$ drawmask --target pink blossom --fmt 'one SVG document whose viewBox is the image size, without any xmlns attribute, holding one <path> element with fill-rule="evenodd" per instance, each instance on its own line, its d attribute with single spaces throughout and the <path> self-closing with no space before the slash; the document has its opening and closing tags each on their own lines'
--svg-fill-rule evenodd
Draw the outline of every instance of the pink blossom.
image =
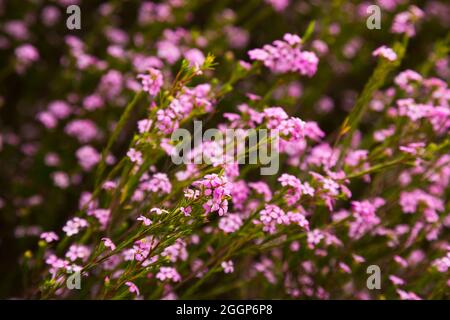
<svg viewBox="0 0 450 320">
<path fill-rule="evenodd" d="M 419 296 L 412 292 L 408 292 L 400 289 L 398 289 L 396 290 L 399 295 L 401 300 L 422 300 Z"/>
<path fill-rule="evenodd" d="M 219 222 L 219 228 L 226 233 L 232 233 L 236 231 L 242 226 L 243 222 L 241 218 L 238 214 L 232 214 L 230 213 L 220 219 Z"/>
<path fill-rule="evenodd" d="M 116 245 L 114 244 L 110 238 L 103 238 L 101 239 L 104 244 L 105 247 L 110 248 L 113 252 L 116 248 Z"/>
<path fill-rule="evenodd" d="M 88 145 L 87 145 L 80 148 L 76 151 L 76 156 L 80 165 L 85 171 L 90 171 L 99 161 L 100 163 L 101 158 L 100 154 L 92 147 Z"/>
<path fill-rule="evenodd" d="M 69 237 L 73 235 L 78 234 L 80 230 L 87 227 L 88 226 L 88 222 L 84 219 L 78 217 L 74 217 L 73 219 L 67 221 L 65 227 L 64 225 L 63 230 Z"/>
<path fill-rule="evenodd" d="M 248 53 L 251 60 L 257 60 L 262 61 L 264 65 L 276 73 L 298 72 L 302 75 L 306 75 L 309 77 L 313 76 L 316 72 L 319 59 L 317 57 L 313 52 L 305 51 L 300 51 L 299 46 L 301 41 L 299 37 L 291 34 L 286 34 L 283 40 L 277 40 L 273 42 L 273 45 L 266 45 L 261 49 L 254 49 L 249 51 Z"/>
<path fill-rule="evenodd" d="M 191 66 L 201 66 L 204 62 L 205 61 L 205 57 L 203 53 L 198 49 L 194 48 L 187 50 L 184 54 L 185 59 L 189 62 Z"/>
<path fill-rule="evenodd" d="M 131 162 L 135 163 L 139 165 L 140 165 L 143 163 L 142 154 L 140 151 L 133 149 L 135 148 L 130 148 L 127 153 L 128 158 L 132 161 Z"/>
<path fill-rule="evenodd" d="M 125 286 L 126 284 L 129 288 L 129 292 L 131 293 L 135 293 L 137 297 L 138 296 L 140 295 L 139 289 L 138 288 L 133 282 L 127 281 L 126 283 L 125 281 Z"/>
<path fill-rule="evenodd" d="M 80 143 L 86 143 L 91 141 L 98 137 L 99 133 L 95 123 L 90 120 L 84 119 L 80 119 L 78 120 L 74 120 L 68 123 L 65 128 L 65 132 L 69 135 L 74 137 L 78 139 Z"/>
<path fill-rule="evenodd" d="M 56 118 L 60 119 L 64 119 L 68 117 L 71 113 L 72 112 L 71 107 L 64 101 L 58 100 L 50 103 L 48 107 L 48 111 L 53 114 Z"/>
<path fill-rule="evenodd" d="M 271 5 L 276 11 L 280 12 L 286 9 L 289 4 L 290 0 L 265 0 L 265 2 Z"/>
<path fill-rule="evenodd" d="M 408 9 L 408 11 L 401 12 L 394 17 L 394 21 L 391 27 L 391 31 L 394 33 L 403 33 L 409 36 L 409 37 L 413 37 L 416 33 L 415 27 L 414 25 L 416 21 L 421 19 L 424 15 L 423 11 L 417 7 L 412 4 Z"/>
<path fill-rule="evenodd" d="M 70 184 L 69 176 L 64 172 L 60 171 L 58 171 L 51 174 L 52 178 L 55 185 L 56 186 L 62 189 L 66 189 Z"/>
<path fill-rule="evenodd" d="M 226 176 L 219 176 L 216 174 L 208 174 L 203 179 L 193 182 L 192 185 L 200 190 L 201 194 L 203 194 L 208 200 L 204 203 L 203 207 L 206 214 L 217 211 L 220 216 L 224 215 L 228 210 L 228 202 L 227 197 L 229 197 L 231 193 L 232 184 L 228 180 Z"/>
<path fill-rule="evenodd" d="M 423 81 L 423 77 L 418 73 L 412 70 L 405 70 L 397 75 L 394 81 L 400 88 L 404 90 L 408 93 L 412 93 L 414 89 L 414 88 L 413 84 L 420 83 Z"/>
<path fill-rule="evenodd" d="M 150 240 L 146 238 L 145 238 L 135 242 L 133 247 L 134 253 L 134 258 L 136 261 L 143 262 L 148 256 L 152 247 L 153 241 Z"/>
<path fill-rule="evenodd" d="M 152 121 L 147 119 L 143 119 L 139 121 L 138 122 L 138 127 L 139 133 L 143 134 L 144 133 L 148 132 L 152 124 Z"/>
<path fill-rule="evenodd" d="M 137 218 L 138 221 L 142 221 L 143 225 L 148 226 L 150 226 L 152 223 L 152 221 L 148 218 L 142 215 Z"/>
<path fill-rule="evenodd" d="M 372 55 L 376 57 L 379 56 L 380 56 L 390 61 L 394 61 L 397 60 L 397 55 L 391 48 L 384 46 L 382 46 L 373 51 Z"/>
<path fill-rule="evenodd" d="M 177 239 L 174 244 L 165 248 L 161 255 L 168 258 L 171 262 L 175 262 L 179 260 L 184 261 L 186 261 L 188 257 L 187 247 L 186 242 L 181 239 Z"/>
<path fill-rule="evenodd" d="M 340 269 L 345 273 L 346 273 L 350 274 L 351 272 L 351 270 L 349 266 L 343 262 L 339 262 L 339 264 L 338 264 Z"/>
<path fill-rule="evenodd" d="M 417 155 L 419 152 L 421 148 L 422 150 L 425 146 L 425 143 L 421 142 L 415 142 L 413 143 L 409 143 L 408 145 L 404 146 L 400 146 L 399 149 L 400 151 L 413 155 Z"/>
<path fill-rule="evenodd" d="M 390 275 L 389 278 L 389 280 L 396 286 L 401 286 L 405 284 L 405 281 L 402 279 L 394 275 Z"/>
<path fill-rule="evenodd" d="M 184 215 L 186 216 L 190 216 L 190 215 L 192 211 L 192 210 L 191 206 L 186 206 L 188 207 L 180 207 L 180 211 L 183 212 Z"/>
<path fill-rule="evenodd" d="M 221 264 L 222 267 L 224 271 L 224 273 L 233 273 L 234 271 L 234 266 L 233 261 L 229 260 L 227 261 L 223 261 Z"/>
<path fill-rule="evenodd" d="M 36 48 L 30 44 L 23 44 L 15 49 L 15 54 L 19 64 L 20 72 L 24 70 L 23 69 L 27 67 L 38 60 L 39 60 L 39 54 Z"/>
<path fill-rule="evenodd" d="M 269 233 L 275 233 L 277 225 L 284 224 L 289 224 L 289 218 L 282 209 L 275 205 L 266 204 L 263 210 L 259 212 L 260 217 L 259 219 L 263 225 L 263 230 Z"/>
<path fill-rule="evenodd" d="M 156 275 L 156 278 L 161 281 L 170 280 L 174 282 L 178 282 L 181 280 L 181 276 L 178 273 L 175 268 L 171 267 L 161 267 L 159 271 Z"/>
<path fill-rule="evenodd" d="M 39 237 L 48 243 L 50 243 L 54 241 L 58 241 L 59 239 L 59 238 L 57 234 L 53 232 L 43 232 Z"/>
<path fill-rule="evenodd" d="M 137 78 L 141 80 L 143 89 L 144 91 L 149 93 L 152 96 L 156 96 L 159 92 L 163 84 L 163 78 L 162 74 L 158 69 L 152 68 L 148 68 L 148 74 L 139 74 Z"/>
<path fill-rule="evenodd" d="M 66 254 L 66 257 L 72 261 L 76 261 L 77 259 L 81 259 L 82 261 L 86 261 L 91 253 L 91 251 L 87 246 L 74 244 L 69 247 L 69 249 Z"/>
<path fill-rule="evenodd" d="M 100 224 L 100 228 L 103 230 L 107 228 L 106 227 L 110 219 L 111 212 L 110 209 L 106 209 L 96 208 L 94 209 L 92 209 L 88 210 L 87 214 L 90 216 L 95 216 Z"/>
</svg>

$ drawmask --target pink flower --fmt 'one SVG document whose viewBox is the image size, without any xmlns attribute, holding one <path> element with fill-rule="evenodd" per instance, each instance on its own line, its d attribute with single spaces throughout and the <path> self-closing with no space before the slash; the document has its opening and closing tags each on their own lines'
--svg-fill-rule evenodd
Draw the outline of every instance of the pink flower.
<svg viewBox="0 0 450 320">
<path fill-rule="evenodd" d="M 68 117 L 70 115 L 71 111 L 71 107 L 64 101 L 57 100 L 50 103 L 48 107 L 48 111 L 52 113 L 56 118 L 60 119 L 64 119 Z"/>
<path fill-rule="evenodd" d="M 156 44 L 157 48 L 157 53 L 158 57 L 159 57 L 166 60 L 171 64 L 175 63 L 180 57 L 181 53 L 177 45 L 170 41 L 164 40 L 160 41 Z"/>
<path fill-rule="evenodd" d="M 62 189 L 66 189 L 70 184 L 69 176 L 64 172 L 61 171 L 57 171 L 51 174 L 52 178 L 55 185 L 56 186 Z"/>
<path fill-rule="evenodd" d="M 200 66 L 204 63 L 205 59 L 205 57 L 203 53 L 199 50 L 195 48 L 194 48 L 186 51 L 184 54 L 185 59 L 189 62 L 191 66 L 196 66 L 194 65 Z"/>
<path fill-rule="evenodd" d="M 324 235 L 320 230 L 316 229 L 313 230 L 307 233 L 307 242 L 309 247 L 312 248 L 313 248 L 320 243 L 325 236 Z"/>
<path fill-rule="evenodd" d="M 221 264 L 222 268 L 224 269 L 224 273 L 233 273 L 234 271 L 234 266 L 233 261 L 229 260 L 227 261 L 223 261 Z"/>
<path fill-rule="evenodd" d="M 145 238 L 135 242 L 133 247 L 135 260 L 141 262 L 147 259 L 153 244 L 153 241 L 150 240 L 146 238 Z"/>
<path fill-rule="evenodd" d="M 425 146 L 425 143 L 423 142 L 416 142 L 414 143 L 409 143 L 408 145 L 399 147 L 399 150 L 412 155 L 417 155 L 419 152 L 421 148 L 422 150 Z"/>
<path fill-rule="evenodd" d="M 172 186 L 167 174 L 163 173 L 155 173 L 149 180 L 145 180 L 141 185 L 140 188 L 141 188 L 147 191 L 155 193 L 167 194 L 171 192 L 172 188 Z"/>
<path fill-rule="evenodd" d="M 409 36 L 409 37 L 413 37 L 416 33 L 415 27 L 414 25 L 416 21 L 421 19 L 424 15 L 423 11 L 417 7 L 412 4 L 408 9 L 408 11 L 401 12 L 394 17 L 394 21 L 391 28 L 391 32 L 396 33 L 403 33 Z"/>
<path fill-rule="evenodd" d="M 408 262 L 403 258 L 397 255 L 396 254 L 393 258 L 395 262 L 396 262 L 401 266 L 404 268 L 408 267 Z"/>
<path fill-rule="evenodd" d="M 282 209 L 275 205 L 266 204 L 264 209 L 259 212 L 260 217 L 259 219 L 263 226 L 263 231 L 271 233 L 275 233 L 277 224 L 285 224 L 289 223 L 289 218 Z"/>
<path fill-rule="evenodd" d="M 284 198 L 285 198 L 288 205 L 292 205 L 296 203 L 300 198 L 302 193 L 302 189 L 301 187 L 302 185 L 300 180 L 295 177 L 295 176 L 284 173 L 278 179 L 282 186 L 287 188 L 288 189 L 285 194 Z"/>
<path fill-rule="evenodd" d="M 159 109 L 156 114 L 157 118 L 157 126 L 160 131 L 164 134 L 168 134 L 172 133 L 176 129 L 177 129 L 179 125 L 179 120 L 183 119 L 183 107 L 178 99 L 173 99 L 169 105 L 167 109 Z"/>
<path fill-rule="evenodd" d="M 102 230 L 106 229 L 106 227 L 109 221 L 111 212 L 110 209 L 94 208 L 96 209 L 92 209 L 88 210 L 87 214 L 90 216 L 92 216 L 96 217 L 100 224 L 100 226 Z"/>
<path fill-rule="evenodd" d="M 192 210 L 191 206 L 186 206 L 188 207 L 180 207 L 181 213 L 182 211 L 185 216 L 190 216 L 190 215 L 192 211 Z"/>
<path fill-rule="evenodd" d="M 435 259 L 432 264 L 438 271 L 442 273 L 446 273 L 450 267 L 450 250 L 448 250 L 446 256 L 444 256 L 441 258 Z"/>
<path fill-rule="evenodd" d="M 142 154 L 141 152 L 134 149 L 135 148 L 130 148 L 128 152 L 127 151 L 127 155 L 131 161 L 132 162 L 137 164 L 140 165 L 143 163 Z"/>
<path fill-rule="evenodd" d="M 188 257 L 188 253 L 186 249 L 187 245 L 186 246 L 186 242 L 181 239 L 177 239 L 174 244 L 165 248 L 161 255 L 165 257 L 168 257 L 171 262 L 175 262 L 178 260 L 186 261 Z"/>
<path fill-rule="evenodd" d="M 119 95 L 122 90 L 123 86 L 123 76 L 119 71 L 115 70 L 110 70 L 101 78 L 99 86 L 99 91 L 103 93 L 109 100 L 113 99 Z"/>
<path fill-rule="evenodd" d="M 416 189 L 410 192 L 404 191 L 400 192 L 400 198 L 399 202 L 401 206 L 404 213 L 413 213 L 417 211 L 417 208 L 420 203 L 424 204 L 423 212 L 427 221 L 430 222 L 434 222 L 438 221 L 439 217 L 437 213 L 438 212 L 444 211 L 444 204 L 442 199 L 427 193 L 419 189 Z"/>
<path fill-rule="evenodd" d="M 290 0 L 265 0 L 265 2 L 271 5 L 276 11 L 280 12 L 286 9 L 289 4 Z M 285 39 L 286 37 L 286 35 L 285 34 Z M 287 34 L 287 35 L 291 35 L 289 34 Z"/>
<path fill-rule="evenodd" d="M 43 112 L 39 112 L 36 116 L 36 119 L 42 123 L 46 128 L 51 129 L 56 127 L 58 123 L 58 121 L 56 117 L 50 112 L 45 111 L 41 111 Z"/>
<path fill-rule="evenodd" d="M 412 292 L 409 292 L 401 290 L 402 289 L 398 289 L 396 290 L 399 295 L 401 300 L 422 300 L 419 296 Z"/>
<path fill-rule="evenodd" d="M 83 107 L 87 110 L 92 111 L 103 107 L 104 106 L 104 102 L 101 96 L 100 96 L 96 94 L 92 94 L 84 98 L 83 103 Z"/>
<path fill-rule="evenodd" d="M 290 34 L 286 34 L 283 40 L 275 40 L 272 45 L 266 45 L 261 49 L 254 49 L 249 51 L 248 53 L 251 60 L 258 60 L 263 62 L 266 67 L 270 69 L 275 73 L 297 72 L 301 74 L 310 77 L 316 73 L 319 60 L 315 54 L 315 53 L 307 51 L 301 51 L 299 47 L 301 40 L 298 36 Z"/>
<path fill-rule="evenodd" d="M 208 174 L 203 179 L 193 182 L 192 185 L 200 190 L 200 192 L 207 200 L 203 205 L 206 214 L 213 212 L 218 212 L 219 216 L 226 214 L 228 210 L 228 202 L 227 197 L 231 196 L 231 192 L 232 184 L 228 180 L 227 176 L 219 176 L 216 174 Z"/>
<path fill-rule="evenodd" d="M 296 224 L 302 228 L 306 230 L 309 230 L 309 222 L 303 214 L 296 212 L 288 212 L 287 215 L 287 217 L 289 221 L 289 223 L 294 224 Z"/>
<path fill-rule="evenodd" d="M 141 80 L 143 88 L 144 91 L 149 93 L 152 96 L 156 96 L 159 92 L 163 84 L 163 78 L 162 73 L 158 70 L 152 67 L 148 68 L 148 74 L 139 74 L 137 78 Z"/>
<path fill-rule="evenodd" d="M 190 199 L 194 200 L 198 198 L 200 195 L 200 191 L 198 190 L 193 190 L 188 188 L 184 190 L 184 196 L 186 199 Z"/>
<path fill-rule="evenodd" d="M 264 201 L 268 202 L 269 201 L 272 199 L 272 192 L 269 187 L 265 182 L 262 181 L 258 182 L 250 183 L 247 185 L 257 193 L 263 195 Z"/>
<path fill-rule="evenodd" d="M 105 247 L 110 248 L 113 252 L 116 248 L 116 245 L 113 243 L 111 239 L 107 238 L 103 238 L 100 240 L 102 240 L 105 246 Z"/>
<path fill-rule="evenodd" d="M 178 282 L 181 280 L 181 276 L 178 273 L 175 268 L 171 267 L 161 267 L 159 271 L 156 275 L 156 278 L 161 281 L 170 280 L 174 282 Z"/>
<path fill-rule="evenodd" d="M 103 189 L 106 190 L 112 190 L 116 189 L 117 185 L 118 184 L 114 181 L 105 181 L 102 186 Z"/>
<path fill-rule="evenodd" d="M 80 259 L 83 261 L 86 261 L 91 253 L 91 251 L 87 246 L 74 244 L 69 247 L 68 253 L 67 251 L 66 256 L 66 257 L 73 261 Z"/>
<path fill-rule="evenodd" d="M 142 221 L 142 223 L 146 226 L 150 226 L 152 223 L 152 221 L 148 218 L 142 215 L 137 218 L 138 221 Z"/>
<path fill-rule="evenodd" d="M 90 120 L 84 119 L 80 119 L 78 120 L 74 120 L 68 123 L 65 128 L 65 132 L 69 135 L 74 137 L 78 139 L 82 143 L 86 143 L 91 141 L 98 137 L 98 130 L 94 122 Z"/>
<path fill-rule="evenodd" d="M 50 243 L 54 241 L 58 241 L 59 239 L 59 238 L 56 233 L 52 232 L 43 232 L 39 237 L 48 243 Z"/>
<path fill-rule="evenodd" d="M 72 219 L 67 221 L 66 225 L 63 228 L 63 230 L 69 237 L 73 235 L 78 234 L 80 230 L 87 227 L 88 226 L 88 222 L 84 219 L 76 217 Z"/>
<path fill-rule="evenodd" d="M 341 270 L 345 273 L 346 273 L 350 274 L 351 272 L 351 270 L 349 266 L 343 262 L 339 262 L 339 264 L 338 264 Z"/>
<path fill-rule="evenodd" d="M 423 81 L 423 77 L 418 73 L 412 70 L 405 70 L 397 75 L 394 80 L 395 84 L 396 84 L 402 89 L 408 93 L 412 93 L 414 90 L 414 84 L 418 84 L 422 82 Z M 413 102 L 412 98 L 407 100 L 403 101 Z"/>
<path fill-rule="evenodd" d="M 232 233 L 236 231 L 242 226 L 243 222 L 241 218 L 238 214 L 231 214 L 231 213 L 219 219 L 219 228 L 226 233 Z"/>
<path fill-rule="evenodd" d="M 137 297 L 138 295 L 139 297 L 140 293 L 138 287 L 132 282 L 128 281 L 124 284 L 127 285 L 129 288 L 129 292 L 131 293 L 135 293 Z"/>
<path fill-rule="evenodd" d="M 396 286 L 400 286 L 405 284 L 405 281 L 402 279 L 394 275 L 390 275 L 389 278 L 392 283 Z"/>
<path fill-rule="evenodd" d="M 380 56 L 390 61 L 394 61 L 397 60 L 397 54 L 390 48 L 383 45 L 383 46 L 380 47 L 373 51 L 372 55 L 376 57 L 379 56 Z"/>
<path fill-rule="evenodd" d="M 35 47 L 30 44 L 23 44 L 15 49 L 15 54 L 19 65 L 18 66 L 20 72 L 34 62 L 38 60 L 39 60 L 39 53 Z"/>
<path fill-rule="evenodd" d="M 143 119 L 139 121 L 138 122 L 138 127 L 139 133 L 144 134 L 142 133 L 148 132 L 152 124 L 152 121 L 148 119 Z"/>
<path fill-rule="evenodd" d="M 85 171 L 89 171 L 100 161 L 101 157 L 99 153 L 92 147 L 88 145 L 87 145 L 80 148 L 76 151 L 76 156 L 80 165 Z"/>
</svg>

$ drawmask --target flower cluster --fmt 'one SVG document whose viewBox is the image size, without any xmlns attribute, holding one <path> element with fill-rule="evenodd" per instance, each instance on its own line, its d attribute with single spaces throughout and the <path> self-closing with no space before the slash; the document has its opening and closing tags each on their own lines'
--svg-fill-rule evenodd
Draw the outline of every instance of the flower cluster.
<svg viewBox="0 0 450 320">
<path fill-rule="evenodd" d="M 450 105 L 448 41 L 448 4 L 442 0 L 429 1 L 419 8 L 403 0 L 379 0 L 374 3 L 383 9 L 382 24 L 392 23 L 376 32 L 376 38 L 360 31 L 372 24 L 368 1 L 339 1 L 342 10 L 330 10 L 330 1 L 275 0 L 255 1 L 224 1 L 212 6 L 181 0 L 144 1 L 128 8 L 120 1 L 88 4 L 93 14 L 82 18 L 90 32 L 59 32 L 68 2 L 84 5 L 86 0 L 27 1 L 23 6 L 0 5 L 0 53 L 2 64 L 0 92 L 1 127 L 0 148 L 2 187 L 0 210 L 2 246 L 14 242 L 6 251 L 13 258 L 2 261 L 2 269 L 11 278 L 0 286 L 0 296 L 8 298 L 59 299 L 256 299 L 448 299 L 450 255 L 449 235 L 450 221 Z M 368 267 L 380 266 L 382 290 L 369 290 L 366 284 Z M 83 290 L 69 290 L 72 274 L 81 272 Z"/>
<path fill-rule="evenodd" d="M 306 76 L 311 77 L 316 73 L 319 60 L 314 52 L 300 50 L 302 42 L 301 38 L 296 35 L 293 35 L 288 33 L 283 36 L 283 40 L 275 40 L 272 45 L 266 45 L 261 49 L 254 49 L 248 52 L 250 59 L 255 60 L 262 61 L 267 68 L 276 73 L 296 72 Z"/>
</svg>

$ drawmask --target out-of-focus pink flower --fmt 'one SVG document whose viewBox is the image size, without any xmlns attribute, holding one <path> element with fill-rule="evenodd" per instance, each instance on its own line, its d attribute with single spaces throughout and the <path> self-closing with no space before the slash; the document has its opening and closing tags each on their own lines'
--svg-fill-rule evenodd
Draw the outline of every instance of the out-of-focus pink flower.
<svg viewBox="0 0 450 320">
<path fill-rule="evenodd" d="M 229 260 L 227 261 L 223 261 L 221 264 L 222 267 L 224 271 L 224 273 L 233 273 L 234 271 L 234 266 L 233 261 Z"/>
<path fill-rule="evenodd" d="M 103 238 L 101 239 L 104 244 L 104 246 L 111 249 L 112 251 L 116 249 L 116 245 L 114 244 L 110 238 Z"/>
<path fill-rule="evenodd" d="M 135 293 L 136 296 L 139 296 L 140 294 L 138 287 L 132 282 L 128 281 L 126 283 L 125 281 L 125 286 L 126 284 L 129 288 L 129 292 L 131 293 Z"/>
<path fill-rule="evenodd" d="M 181 276 L 180 276 L 175 268 L 171 267 L 161 267 L 159 271 L 156 275 L 156 278 L 161 281 L 170 280 L 174 282 L 178 282 L 181 280 Z"/>
<path fill-rule="evenodd" d="M 101 157 L 99 153 L 92 147 L 88 145 L 87 145 L 80 148 L 76 151 L 76 156 L 78 160 L 80 165 L 84 170 L 89 171 L 100 161 Z"/>
<path fill-rule="evenodd" d="M 397 60 L 397 55 L 395 52 L 395 51 L 388 47 L 383 45 L 383 46 L 380 47 L 373 51 L 372 55 L 376 57 L 379 56 L 380 56 L 390 61 L 394 61 Z"/>
<path fill-rule="evenodd" d="M 132 161 L 131 162 L 135 163 L 139 165 L 141 165 L 143 162 L 142 154 L 140 151 L 133 149 L 135 148 L 130 148 L 128 152 L 127 153 L 128 158 Z"/>
<path fill-rule="evenodd" d="M 143 225 L 148 226 L 150 226 L 152 223 L 152 221 L 148 218 L 142 215 L 137 218 L 138 221 L 142 221 Z"/>
<path fill-rule="evenodd" d="M 58 235 L 54 232 L 50 232 L 52 231 L 48 232 L 43 232 L 39 237 L 48 243 L 50 243 L 54 241 L 58 241 L 59 239 Z"/>
<path fill-rule="evenodd" d="M 86 119 L 77 119 L 68 123 L 65 128 L 65 132 L 69 135 L 74 137 L 78 139 L 81 143 L 85 143 L 90 142 L 96 138 L 97 138 L 99 133 L 97 127 L 93 121 Z"/>
<path fill-rule="evenodd" d="M 185 59 L 189 62 L 191 66 L 200 66 L 204 63 L 205 59 L 205 57 L 203 53 L 198 49 L 194 48 L 187 50 L 184 54 Z"/>
<path fill-rule="evenodd" d="M 20 46 L 15 49 L 15 54 L 19 64 L 19 67 L 21 71 L 25 68 L 29 66 L 34 62 L 38 61 L 39 59 L 39 54 L 36 48 L 30 44 L 25 44 Z"/>
</svg>

